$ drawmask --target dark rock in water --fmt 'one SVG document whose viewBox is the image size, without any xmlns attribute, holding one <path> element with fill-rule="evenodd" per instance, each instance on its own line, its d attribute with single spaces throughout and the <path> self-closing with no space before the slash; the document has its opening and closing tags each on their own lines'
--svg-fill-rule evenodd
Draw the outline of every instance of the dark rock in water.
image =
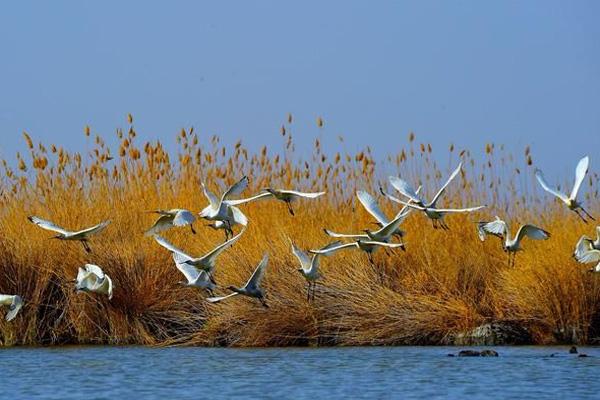
<svg viewBox="0 0 600 400">
<path fill-rule="evenodd" d="M 590 357 L 587 355 L 588 354 L 582 353 L 577 356 L 581 358 L 586 357 Z"/>
<path fill-rule="evenodd" d="M 526 328 L 519 324 L 514 322 L 494 322 L 479 326 L 469 331 L 457 334 L 450 340 L 451 344 L 459 346 L 467 345 L 478 346 L 516 345 L 532 344 L 532 339 L 530 334 Z"/>
<path fill-rule="evenodd" d="M 499 354 L 496 351 L 492 350 L 484 350 L 479 354 L 483 357 L 498 357 Z"/>
<path fill-rule="evenodd" d="M 476 357 L 481 356 L 481 353 L 479 351 L 473 350 L 461 350 L 458 354 L 459 357 Z"/>
<path fill-rule="evenodd" d="M 577 348 L 574 346 L 573 346 L 569 349 L 569 353 L 572 354 L 577 354 L 578 352 Z"/>
<path fill-rule="evenodd" d="M 455 357 L 455 355 L 451 353 L 448 353 L 447 356 L 450 357 Z"/>
</svg>

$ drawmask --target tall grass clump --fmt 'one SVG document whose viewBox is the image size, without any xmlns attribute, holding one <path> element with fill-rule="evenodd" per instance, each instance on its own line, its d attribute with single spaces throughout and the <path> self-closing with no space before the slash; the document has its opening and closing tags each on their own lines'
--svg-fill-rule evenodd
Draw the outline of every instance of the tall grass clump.
<svg viewBox="0 0 600 400">
<path fill-rule="evenodd" d="M 85 128 L 88 144 L 86 153 L 71 152 L 57 144 L 41 144 L 24 132 L 25 150 L 16 154 L 16 162 L 2 161 L 3 176 L 0 182 L 0 293 L 21 294 L 26 304 L 14 322 L 0 321 L 0 339 L 4 345 L 107 344 L 267 346 L 292 345 L 375 345 L 452 343 L 453 336 L 489 322 L 507 321 L 530 330 L 534 343 L 591 343 L 599 336 L 600 279 L 570 257 L 579 235 L 594 233 L 567 209 L 543 196 L 533 177 L 534 160 L 530 149 L 514 157 L 500 145 L 489 144 L 480 151 L 450 147 L 440 152 L 410 134 L 404 146 L 383 159 L 375 159 L 369 147 L 355 153 L 325 150 L 317 139 L 310 157 L 302 158 L 294 150 L 292 115 L 281 128 L 283 147 L 249 151 L 241 141 L 230 147 L 221 145 L 218 137 L 204 137 L 187 128 L 176 134 L 177 150 L 169 153 L 161 142 L 144 142 L 138 135 L 130 115 L 125 129 L 117 129 L 118 147 L 110 148 L 102 137 Z M 256 202 L 243 207 L 251 222 L 240 241 L 220 257 L 215 277 L 221 285 L 243 284 L 264 252 L 270 252 L 270 262 L 264 283 L 271 308 L 265 309 L 244 297 L 212 306 L 204 301 L 205 293 L 183 287 L 170 255 L 142 233 L 152 224 L 154 218 L 144 211 L 160 208 L 185 208 L 198 211 L 207 204 L 199 186 L 200 179 L 219 191 L 244 175 L 251 179 L 246 196 L 268 186 L 327 192 L 322 198 L 300 204 L 291 218 L 285 206 L 275 202 Z M 464 163 L 463 174 L 448 188 L 443 205 L 488 204 L 487 208 L 477 214 L 448 216 L 449 231 L 434 229 L 426 218 L 415 212 L 405 222 L 407 252 L 376 252 L 374 267 L 361 252 L 349 251 L 322 258 L 323 277 L 314 302 L 306 302 L 306 286 L 291 252 L 288 237 L 304 248 L 316 248 L 330 241 L 321 228 L 352 232 L 370 227 L 373 221 L 353 195 L 358 188 L 377 194 L 389 174 L 397 174 L 432 194 L 460 160 Z M 496 215 L 503 217 L 516 229 L 518 223 L 534 223 L 553 233 L 550 241 L 526 241 L 514 268 L 510 268 L 499 244 L 493 240 L 479 242 L 474 222 Z M 113 224 L 91 242 L 93 253 L 87 255 L 79 245 L 48 240 L 48 234 L 27 221 L 27 215 L 39 215 L 74 230 L 110 218 Z M 113 299 L 74 292 L 72 281 L 79 266 L 87 262 L 98 264 L 112 277 L 115 287 Z M 199 234 L 193 235 L 186 229 L 172 229 L 164 234 L 170 241 L 200 255 L 222 241 L 222 233 L 198 225 Z M 591 210 L 598 212 L 598 175 L 590 171 L 583 190 Z M 381 206 L 390 217 L 399 210 L 379 196 Z M 316 122 L 322 134 L 327 131 L 321 118 Z"/>
</svg>

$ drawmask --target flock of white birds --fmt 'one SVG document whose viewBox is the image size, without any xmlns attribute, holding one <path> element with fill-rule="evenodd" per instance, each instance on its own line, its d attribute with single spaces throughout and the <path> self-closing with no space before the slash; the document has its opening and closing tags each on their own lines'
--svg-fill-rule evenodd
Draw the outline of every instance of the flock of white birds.
<svg viewBox="0 0 600 400">
<path fill-rule="evenodd" d="M 268 188 L 249 198 L 238 198 L 248 185 L 248 177 L 243 177 L 218 197 L 202 183 L 202 189 L 209 203 L 199 214 L 200 218 L 210 221 L 210 228 L 224 230 L 225 241 L 206 254 L 195 258 L 158 235 L 163 231 L 175 227 L 190 226 L 192 233 L 196 233 L 193 225 L 197 215 L 185 209 L 158 210 L 152 212 L 160 215 L 146 235 L 153 237 L 157 243 L 171 253 L 176 266 L 186 279 L 178 283 L 186 286 L 204 289 L 209 293 L 208 302 L 215 303 L 237 295 L 242 295 L 257 299 L 263 306 L 268 307 L 261 283 L 269 260 L 266 253 L 247 282 L 242 287 L 228 286 L 230 294 L 222 296 L 212 295 L 217 288 L 214 278 L 217 257 L 237 242 L 244 233 L 249 220 L 238 207 L 262 199 L 275 199 L 285 203 L 290 214 L 294 215 L 293 203 L 300 199 L 316 199 L 326 192 L 308 193 L 298 191 Z M 444 208 L 436 205 L 448 186 L 461 171 L 460 163 L 431 200 L 427 201 L 420 196 L 421 187 L 414 189 L 403 179 L 393 176 L 389 178 L 390 184 L 407 200 L 400 200 L 380 188 L 380 193 L 390 200 L 403 206 L 393 219 L 389 219 L 381 210 L 376 200 L 366 191 L 359 190 L 356 194 L 359 201 L 374 218 L 379 226 L 378 230 L 365 229 L 359 233 L 339 233 L 324 229 L 326 235 L 347 241 L 334 241 L 319 249 L 303 251 L 290 240 L 292 253 L 297 257 L 300 265 L 298 270 L 308 283 L 307 300 L 314 300 L 317 281 L 321 276 L 319 270 L 319 259 L 344 249 L 359 249 L 367 254 L 370 262 L 374 264 L 373 253 L 380 248 L 405 250 L 403 239 L 405 232 L 399 228 L 411 211 L 416 210 L 424 213 L 432 222 L 434 228 L 449 229 L 443 218 L 449 214 L 474 212 L 486 207 Z M 513 238 L 510 234 L 508 224 L 497 216 L 493 221 L 477 222 L 477 231 L 482 242 L 488 234 L 501 238 L 503 250 L 508 254 L 508 264 L 514 266 L 516 255 L 521 249 L 521 242 L 526 237 L 537 240 L 544 240 L 550 237 L 549 232 L 530 224 L 522 225 Z M 589 167 L 589 157 L 585 156 L 577 164 L 575 183 L 569 196 L 547 184 L 541 171 L 536 169 L 535 175 L 542 188 L 562 201 L 585 222 L 593 218 L 583 207 L 577 196 Z M 111 278 L 97 265 L 87 264 L 79 268 L 73 287 L 78 292 L 91 292 L 112 298 L 114 288 Z M 41 228 L 55 233 L 54 239 L 69 241 L 79 241 L 87 253 L 92 253 L 89 243 L 90 237 L 101 232 L 109 225 L 110 221 L 106 221 L 92 227 L 76 231 L 69 231 L 47 220 L 32 216 L 28 219 Z M 583 235 L 578 242 L 573 256 L 579 263 L 598 263 L 589 271 L 600 272 L 600 226 L 595 240 Z M 24 303 L 20 295 L 0 295 L 0 304 L 10 307 L 5 320 L 10 321 L 15 317 Z M 236 236 L 233 228 L 238 225 L 243 226 Z M 399 242 L 391 242 L 394 237 Z"/>
</svg>

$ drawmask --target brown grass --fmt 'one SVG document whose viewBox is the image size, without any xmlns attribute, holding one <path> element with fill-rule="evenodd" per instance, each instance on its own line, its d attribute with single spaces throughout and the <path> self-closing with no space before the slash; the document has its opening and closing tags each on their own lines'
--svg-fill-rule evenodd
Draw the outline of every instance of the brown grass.
<svg viewBox="0 0 600 400">
<path fill-rule="evenodd" d="M 102 343 L 163 345 L 178 344 L 249 346 L 301 345 L 374 345 L 447 343 L 453 335 L 490 321 L 515 321 L 530 329 L 537 343 L 594 342 L 600 327 L 598 309 L 600 290 L 596 277 L 570 258 L 578 236 L 593 233 L 592 226 L 583 225 L 577 217 L 543 195 L 532 178 L 534 159 L 529 148 L 518 158 L 506 153 L 501 146 L 487 145 L 480 155 L 450 145 L 443 167 L 434 161 L 445 158 L 411 134 L 405 146 L 383 161 L 376 161 L 368 148 L 354 154 L 339 152 L 325 153 L 317 139 L 313 153 L 306 161 L 295 155 L 291 115 L 281 129 L 284 145 L 280 152 L 263 148 L 255 154 L 240 143 L 229 149 L 220 145 L 218 138 L 199 137 L 191 130 L 177 134 L 178 154 L 168 154 L 160 143 L 141 144 L 129 115 L 127 130 L 116 130 L 121 145 L 115 152 L 87 126 L 84 131 L 89 142 L 87 154 L 70 153 L 57 145 L 43 146 L 24 133 L 28 154 L 17 156 L 16 168 L 5 162 L 1 190 L 0 293 L 20 293 L 27 304 L 13 323 L 0 322 L 0 338 L 5 345 Z M 176 285 L 180 278 L 168 253 L 142 234 L 154 220 L 145 210 L 178 207 L 198 211 L 206 205 L 198 184 L 201 178 L 217 190 L 245 174 L 251 178 L 247 196 L 266 186 L 328 191 L 325 198 L 296 205 L 297 217 L 291 217 L 282 203 L 261 202 L 243 207 L 252 222 L 239 243 L 220 257 L 215 278 L 223 285 L 243 283 L 265 251 L 272 255 L 264 284 L 271 307 L 267 310 L 249 299 L 239 298 L 213 306 L 204 301 L 205 293 Z M 322 260 L 323 277 L 314 303 L 307 304 L 304 279 L 298 274 L 296 261 L 290 251 L 288 236 L 307 249 L 328 243 L 322 227 L 348 232 L 372 226 L 372 220 L 355 199 L 354 192 L 363 188 L 374 194 L 389 174 L 398 174 L 431 194 L 460 160 L 465 162 L 464 174 L 450 186 L 442 205 L 490 205 L 481 214 L 446 217 L 451 231 L 434 230 L 425 218 L 415 213 L 405 222 L 407 252 L 376 253 L 376 267 L 372 267 L 362 252 L 347 251 Z M 553 238 L 544 242 L 526 241 L 515 268 L 509 267 L 497 240 L 478 241 L 474 222 L 497 214 L 515 225 L 529 221 L 550 231 Z M 74 229 L 110 218 L 113 222 L 106 231 L 90 242 L 94 253 L 87 255 L 79 244 L 47 240 L 50 234 L 29 223 L 25 217 L 34 214 Z M 112 278 L 116 287 L 113 300 L 87 294 L 74 294 L 71 282 L 79 266 L 87 262 L 99 263 Z M 222 233 L 198 225 L 197 236 L 185 229 L 166 231 L 164 235 L 193 254 L 201 254 L 222 241 Z M 591 173 L 584 187 L 589 208 L 598 212 L 598 176 Z M 390 217 L 398 208 L 380 197 L 380 203 Z M 327 132 L 320 118 L 318 126 Z"/>
</svg>

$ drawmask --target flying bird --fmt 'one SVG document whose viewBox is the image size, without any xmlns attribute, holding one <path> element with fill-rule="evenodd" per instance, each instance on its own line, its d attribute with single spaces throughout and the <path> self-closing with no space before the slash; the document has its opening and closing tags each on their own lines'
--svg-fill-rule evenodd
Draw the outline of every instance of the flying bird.
<svg viewBox="0 0 600 400">
<path fill-rule="evenodd" d="M 340 250 L 345 249 L 359 249 L 367 253 L 370 263 L 374 265 L 374 261 L 372 253 L 380 247 L 387 248 L 394 248 L 403 247 L 403 244 L 399 243 L 390 243 L 367 240 L 359 239 L 354 242 L 342 244 L 324 249 L 314 250 L 308 251 L 313 254 L 318 254 L 329 255 L 335 253 Z"/>
<path fill-rule="evenodd" d="M 487 235 L 490 234 L 498 237 L 502 239 L 502 245 L 503 249 L 508 255 L 508 264 L 514 266 L 517 252 L 522 250 L 520 245 L 523 238 L 528 237 L 535 240 L 546 240 L 550 237 L 550 233 L 540 228 L 530 224 L 522 225 L 517 232 L 516 236 L 512 239 L 510 236 L 509 228 L 507 223 L 496 216 L 496 220 L 489 222 L 483 221 L 478 223 L 477 227 L 480 240 L 484 241 Z"/>
<path fill-rule="evenodd" d="M 228 201 L 229 204 L 234 206 L 247 203 L 254 201 L 271 197 L 283 202 L 286 203 L 289 212 L 293 217 L 295 213 L 291 203 L 303 198 L 310 199 L 318 198 L 326 192 L 302 192 L 294 190 L 282 189 L 266 188 L 261 193 L 246 199 L 232 200 Z"/>
<path fill-rule="evenodd" d="M 242 295 L 258 299 L 265 308 L 268 308 L 268 304 L 266 303 L 264 291 L 260 286 L 260 284 L 264 276 L 268 261 L 268 254 L 265 254 L 250 278 L 244 286 L 240 288 L 233 286 L 228 287 L 233 293 L 225 296 L 217 297 L 212 297 L 205 299 L 211 303 L 216 303 L 231 297 L 238 295 Z"/>
<path fill-rule="evenodd" d="M 433 227 L 437 229 L 438 225 L 444 229 L 450 229 L 443 219 L 446 214 L 455 213 L 465 213 L 477 211 L 486 206 L 482 206 L 463 208 L 438 208 L 436 204 L 439 199 L 445 191 L 448 186 L 458 174 L 463 166 L 461 162 L 456 169 L 451 174 L 446 182 L 438 191 L 431 201 L 428 202 L 419 196 L 418 192 L 413 189 L 408 183 L 400 178 L 393 176 L 389 177 L 390 182 L 395 189 L 410 200 L 409 202 L 403 201 L 385 192 L 381 189 L 382 194 L 392 201 L 417 210 L 424 212 L 427 217 L 432 220 Z"/>
<path fill-rule="evenodd" d="M 14 319 L 23 305 L 23 299 L 18 295 L 12 295 L 0 294 L 0 305 L 4 306 L 8 306 L 9 310 L 5 317 L 6 321 L 10 321 Z"/>
<path fill-rule="evenodd" d="M 595 241 L 590 238 L 586 236 L 582 236 L 577 243 L 573 256 L 579 262 L 584 264 L 587 263 L 597 263 L 597 265 L 589 270 L 591 272 L 600 272 L 600 226 L 596 228 L 597 233 L 597 237 Z"/>
<path fill-rule="evenodd" d="M 144 233 L 148 236 L 152 236 L 159 233 L 174 227 L 179 227 L 189 225 L 193 234 L 197 233 L 196 232 L 193 225 L 196 219 L 193 213 L 184 209 L 172 209 L 170 210 L 160 210 L 150 211 L 150 213 L 154 213 L 160 215 L 152 227 Z"/>
<path fill-rule="evenodd" d="M 227 189 L 220 198 L 210 191 L 202 181 L 201 185 L 205 196 L 209 201 L 209 205 L 200 212 L 200 217 L 213 222 L 210 226 L 214 229 L 225 229 L 226 242 L 233 233 L 233 226 L 239 224 L 245 226 L 248 224 L 248 219 L 236 206 L 229 203 L 230 197 L 239 195 L 248 185 L 248 178 L 245 176 Z"/>
<path fill-rule="evenodd" d="M 322 254 L 312 254 L 310 255 L 297 247 L 294 243 L 290 241 L 291 243 L 292 252 L 296 257 L 300 263 L 300 267 L 298 270 L 306 280 L 308 284 L 307 301 L 311 301 L 311 291 L 312 293 L 312 299 L 314 301 L 317 281 L 321 276 L 319 269 L 319 260 Z M 341 245 L 341 241 L 335 241 L 319 249 L 322 251 Z"/>
<path fill-rule="evenodd" d="M 209 281 L 214 285 L 213 273 L 216 266 L 216 261 L 219 255 L 234 244 L 241 236 L 245 232 L 244 228 L 240 233 L 227 241 L 221 244 L 203 256 L 199 257 L 193 257 L 178 248 L 162 237 L 155 236 L 156 242 L 163 247 L 173 253 L 173 258 L 178 269 L 183 273 L 188 283 L 182 282 L 184 285 L 204 288 L 212 290 L 214 287 L 206 283 L 206 276 L 200 272 L 204 271 L 208 276 Z"/>
<path fill-rule="evenodd" d="M 91 253 L 91 249 L 88 243 L 89 237 L 102 231 L 110 224 L 110 221 L 105 221 L 95 226 L 78 231 L 69 231 L 56 225 L 52 222 L 33 216 L 29 216 L 28 219 L 41 228 L 47 230 L 57 233 L 52 239 L 75 241 L 80 241 L 87 253 Z"/>
<path fill-rule="evenodd" d="M 556 197 L 566 204 L 569 209 L 573 211 L 586 223 L 588 222 L 584 216 L 580 213 L 580 209 L 589 219 L 595 220 L 595 218 L 584 209 L 582 203 L 577 200 L 577 195 L 587 172 L 589 167 L 589 157 L 585 155 L 579 162 L 576 168 L 574 185 L 570 195 L 567 195 L 557 189 L 550 187 L 547 183 L 541 170 L 536 168 L 535 175 L 539 183 L 544 190 Z"/>
<path fill-rule="evenodd" d="M 111 300 L 113 295 L 113 284 L 111 278 L 106 274 L 103 271 L 99 266 L 92 264 L 86 264 L 82 267 L 79 267 L 77 277 L 75 281 L 75 292 L 91 292 L 103 295 L 107 295 L 109 300 Z"/>
</svg>

